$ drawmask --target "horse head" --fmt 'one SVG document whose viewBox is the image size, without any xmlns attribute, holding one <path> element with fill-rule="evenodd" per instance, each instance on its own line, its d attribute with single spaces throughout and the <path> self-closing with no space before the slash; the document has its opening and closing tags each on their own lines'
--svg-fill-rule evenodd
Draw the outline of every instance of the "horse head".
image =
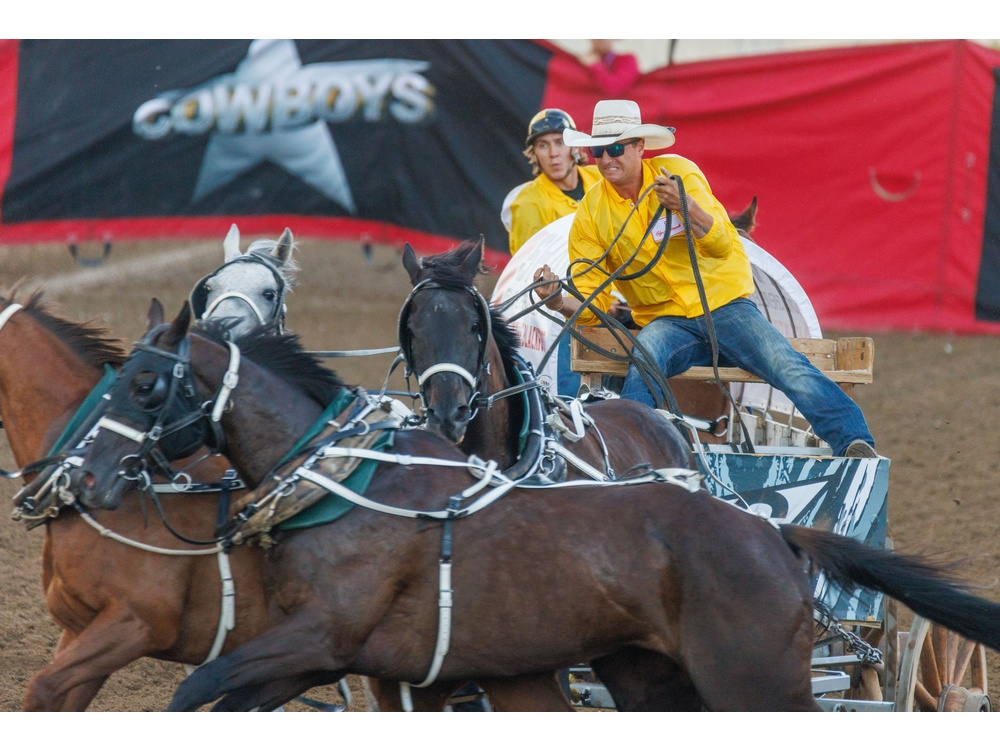
<svg viewBox="0 0 1000 750">
<path fill-rule="evenodd" d="M 475 286 L 474 281 L 481 268 L 484 242 L 481 237 L 478 242 L 467 241 L 451 252 L 418 261 L 412 246 L 406 244 L 402 259 L 414 288 L 401 309 L 398 326 L 399 343 L 409 370 L 416 376 L 429 428 L 456 443 L 462 440 L 469 422 L 475 414 L 477 400 L 484 393 L 485 379 L 489 374 L 487 348 L 491 333 L 491 313 L 487 303 Z"/>
<path fill-rule="evenodd" d="M 345 387 L 340 378 L 302 345 L 299 337 L 292 334 L 275 335 L 260 327 L 234 339 L 228 331 L 231 320 L 209 321 L 194 328 L 188 302 L 172 322 L 162 323 L 162 309 L 156 302 L 148 317 L 151 328 L 133 350 L 104 399 L 104 410 L 81 462 L 70 473 L 70 490 L 87 507 L 113 509 L 119 506 L 124 490 L 150 487 L 154 473 L 162 475 L 170 482 L 184 484 L 187 470 L 173 470 L 171 463 L 189 457 L 204 447 L 226 456 L 245 482 L 257 481 L 288 448 L 275 448 L 276 438 L 287 438 L 288 446 L 299 436 L 297 420 L 314 421 L 326 406 L 339 397 Z M 228 442 L 224 436 L 238 418 L 252 422 L 239 446 Z M 289 402 L 297 393 L 308 397 L 290 406 Z M 236 401 L 232 396 L 238 385 L 243 399 Z M 251 434 L 260 437 L 260 444 L 246 436 Z"/>
<path fill-rule="evenodd" d="M 116 451 L 122 445 L 128 446 L 120 459 L 106 464 L 104 470 L 76 470 L 71 473 L 71 487 L 86 507 L 112 509 L 118 508 L 126 490 L 147 487 L 151 484 L 150 463 L 172 479 L 175 475 L 168 462 L 190 456 L 205 444 L 218 449 L 221 439 L 206 418 L 190 366 L 187 335 L 191 319 L 189 304 L 185 303 L 180 315 L 171 323 L 162 323 L 162 306 L 155 299 L 148 315 L 150 329 L 122 367 L 115 384 L 105 397 L 104 413 L 97 424 L 99 429 L 88 457 L 95 455 L 97 467 L 106 442 Z M 96 438 L 111 435 L 111 441 Z"/>
<path fill-rule="evenodd" d="M 240 235 L 237 226 L 233 224 L 223 243 L 224 251 L 224 264 L 196 284 L 189 299 L 196 320 L 231 318 L 238 322 L 230 329 L 232 337 L 238 337 L 259 326 L 283 333 L 286 292 L 294 283 L 294 274 L 297 268 L 292 258 L 294 243 L 290 229 L 286 228 L 277 240 L 258 240 L 250 244 L 245 254 L 240 251 Z"/>
</svg>

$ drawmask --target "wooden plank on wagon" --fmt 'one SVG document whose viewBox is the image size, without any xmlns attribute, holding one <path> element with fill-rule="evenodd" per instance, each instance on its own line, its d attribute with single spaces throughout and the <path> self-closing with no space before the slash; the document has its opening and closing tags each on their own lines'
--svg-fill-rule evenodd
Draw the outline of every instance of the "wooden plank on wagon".
<svg viewBox="0 0 1000 750">
<path fill-rule="evenodd" d="M 806 356 L 814 366 L 837 383 L 848 384 L 872 383 L 874 346 L 871 338 L 845 338 L 836 340 L 804 338 L 788 339 L 793 348 Z M 571 369 L 576 372 L 621 375 L 627 374 L 628 361 L 619 361 L 606 357 L 599 349 L 607 351 L 614 355 L 623 355 L 632 348 L 628 339 L 619 341 L 611 330 L 597 326 L 578 329 L 587 341 L 583 343 L 574 337 L 571 342 Z M 721 380 L 728 382 L 763 382 L 761 379 L 740 368 L 719 368 Z M 676 377 L 685 380 L 715 381 L 714 372 L 711 367 L 693 367 Z"/>
</svg>

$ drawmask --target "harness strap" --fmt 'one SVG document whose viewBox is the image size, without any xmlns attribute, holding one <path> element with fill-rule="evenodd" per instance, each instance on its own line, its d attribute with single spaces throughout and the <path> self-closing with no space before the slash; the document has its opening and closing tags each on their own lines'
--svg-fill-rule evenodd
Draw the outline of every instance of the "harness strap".
<svg viewBox="0 0 1000 750">
<path fill-rule="evenodd" d="M 451 372 L 458 375 L 470 385 L 474 390 L 476 387 L 476 378 L 464 368 L 456 364 L 448 363 L 440 363 L 430 367 L 417 377 L 418 385 L 422 386 L 427 379 L 433 375 L 442 372 Z"/>
<path fill-rule="evenodd" d="M 219 482 L 207 482 L 203 483 L 190 481 L 188 475 L 182 473 L 177 476 L 184 476 L 188 481 L 181 485 L 176 482 L 164 483 L 152 483 L 151 488 L 159 494 L 201 494 L 215 492 L 231 492 L 237 490 L 246 489 L 246 484 L 239 478 L 230 479 L 225 477 Z M 227 470 L 227 474 L 233 470 Z"/>
<path fill-rule="evenodd" d="M 234 291 L 222 295 L 218 298 L 210 305 L 206 309 L 202 316 L 202 319 L 207 318 L 221 302 L 227 299 L 232 298 L 238 299 L 244 302 L 249 306 L 261 325 L 265 325 L 266 321 L 256 305 L 246 294 Z"/>
<path fill-rule="evenodd" d="M 439 673 L 445 657 L 449 651 L 452 619 L 453 591 L 451 583 L 450 535 L 449 538 L 449 555 L 446 560 L 443 556 L 439 568 L 439 617 L 438 634 L 432 663 L 427 676 L 424 681 L 413 686 L 420 688 L 427 687 L 435 681 Z M 410 684 L 403 682 L 401 686 L 401 691 L 405 688 L 408 695 Z M 406 710 L 413 711 L 412 699 L 410 705 Z"/>
<path fill-rule="evenodd" d="M 98 428 L 105 429 L 120 435 L 135 442 L 142 444 L 145 440 L 148 433 L 140 431 L 119 422 L 107 416 L 103 416 L 97 423 Z"/>
<path fill-rule="evenodd" d="M 342 358 L 360 356 L 368 356 L 400 352 L 400 347 L 397 345 L 392 347 L 352 350 L 318 350 L 308 352 L 314 356 L 322 358 Z"/>
<path fill-rule="evenodd" d="M 103 526 L 85 510 L 75 503 L 75 497 L 72 503 L 67 500 L 66 505 L 73 505 L 89 525 L 99 532 L 100 536 L 105 537 L 129 546 L 146 551 L 169 556 L 198 556 L 219 553 L 223 551 L 222 545 L 218 544 L 211 548 L 202 550 L 182 550 L 157 547 L 123 537 L 115 532 Z"/>
<path fill-rule="evenodd" d="M 593 420 L 584 411 L 581 403 L 578 399 L 574 399 L 567 404 L 573 424 L 572 428 L 567 427 L 561 418 L 558 411 L 553 411 L 547 418 L 546 422 L 551 428 L 573 442 L 580 440 L 585 436 L 587 425 L 593 425 Z"/>
<path fill-rule="evenodd" d="M 606 480 L 607 476 L 594 468 L 574 454 L 557 441 L 549 439 L 546 443 L 546 450 L 557 453 L 583 473 L 597 481 Z"/>
<path fill-rule="evenodd" d="M 452 553 L 452 529 L 453 519 L 457 517 L 462 501 L 472 496 L 488 485 L 496 466 L 495 462 L 490 462 L 488 466 L 489 470 L 478 483 L 449 498 L 447 511 L 452 514 L 444 522 L 442 541 L 442 553 L 439 566 L 439 617 L 438 632 L 433 659 L 426 678 L 414 687 L 420 688 L 427 687 L 435 681 L 450 647 L 453 598 L 453 590 L 451 585 Z M 408 697 L 408 688 L 405 694 Z"/>
<path fill-rule="evenodd" d="M 481 510 L 494 502 L 516 486 L 512 481 L 497 486 L 466 508 L 457 510 L 427 511 L 417 511 L 387 505 L 371 500 L 322 474 L 305 468 L 298 468 L 293 476 L 314 484 L 359 506 L 393 515 L 412 518 L 445 520 L 449 518 L 465 517 Z M 476 488 L 483 487 L 491 482 L 495 477 L 502 476 L 497 470 L 496 461 L 490 461 L 482 479 L 472 487 Z"/>
<path fill-rule="evenodd" d="M 22 305 L 18 303 L 14 303 L 7 306 L 0 314 L 0 330 L 18 310 L 22 309 Z"/>
<path fill-rule="evenodd" d="M 196 666 L 184 664 L 184 668 L 188 675 L 192 674 L 196 669 L 216 659 L 221 652 L 228 634 L 235 626 L 235 589 L 228 554 L 220 550 L 217 556 L 222 586 L 222 597 L 220 619 L 215 638 L 209 653 L 204 661 Z"/>
<path fill-rule="evenodd" d="M 214 424 L 219 422 L 230 395 L 237 386 L 239 379 L 238 371 L 240 364 L 241 354 L 239 349 L 233 342 L 227 342 L 230 350 L 230 361 L 225 374 L 211 414 L 211 420 Z"/>
</svg>

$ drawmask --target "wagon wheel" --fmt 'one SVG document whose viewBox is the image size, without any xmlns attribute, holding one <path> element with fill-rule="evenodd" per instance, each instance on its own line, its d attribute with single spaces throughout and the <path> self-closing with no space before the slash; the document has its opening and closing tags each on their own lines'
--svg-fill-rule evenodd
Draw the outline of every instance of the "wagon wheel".
<svg viewBox="0 0 1000 750">
<path fill-rule="evenodd" d="M 987 692 L 987 680 L 985 648 L 917 615 L 914 619 L 909 633 L 901 647 L 903 653 L 895 705 L 895 711 L 991 711 L 991 704 Z M 900 633 L 901 642 L 906 634 Z"/>
</svg>

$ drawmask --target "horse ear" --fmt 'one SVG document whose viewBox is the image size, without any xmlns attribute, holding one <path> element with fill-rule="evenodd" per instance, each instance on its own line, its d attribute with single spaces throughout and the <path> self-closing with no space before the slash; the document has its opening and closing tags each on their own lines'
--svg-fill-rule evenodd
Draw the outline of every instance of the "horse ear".
<svg viewBox="0 0 1000 750">
<path fill-rule="evenodd" d="M 185 301 L 178 315 L 171 324 L 170 328 L 167 333 L 164 343 L 168 345 L 177 345 L 188 333 L 190 327 L 191 317 L 191 310 L 189 301 Z"/>
<path fill-rule="evenodd" d="M 756 225 L 757 201 L 757 196 L 754 196 L 750 204 L 741 213 L 731 216 L 730 219 L 733 225 L 738 231 L 742 235 L 749 238 Z"/>
<path fill-rule="evenodd" d="M 271 254 L 279 260 L 283 265 L 290 258 L 293 250 L 293 236 L 291 230 L 286 227 L 277 242 Z"/>
<path fill-rule="evenodd" d="M 165 312 L 162 304 L 156 297 L 152 298 L 150 307 L 147 313 L 147 322 L 148 326 L 147 331 L 151 330 L 155 327 L 162 324 L 165 319 Z"/>
<path fill-rule="evenodd" d="M 224 254 L 224 262 L 228 263 L 241 256 L 240 245 L 240 234 L 237 225 L 233 223 L 223 242 Z"/>
<path fill-rule="evenodd" d="M 479 241 L 471 249 L 466 256 L 462 263 L 463 270 L 467 273 L 470 279 L 473 281 L 481 269 L 484 249 L 484 238 L 481 234 Z"/>
<path fill-rule="evenodd" d="M 405 243 L 402 258 L 403 265 L 410 277 L 411 283 L 415 286 L 418 282 L 419 276 L 422 268 L 414 250 L 409 243 Z"/>
</svg>

